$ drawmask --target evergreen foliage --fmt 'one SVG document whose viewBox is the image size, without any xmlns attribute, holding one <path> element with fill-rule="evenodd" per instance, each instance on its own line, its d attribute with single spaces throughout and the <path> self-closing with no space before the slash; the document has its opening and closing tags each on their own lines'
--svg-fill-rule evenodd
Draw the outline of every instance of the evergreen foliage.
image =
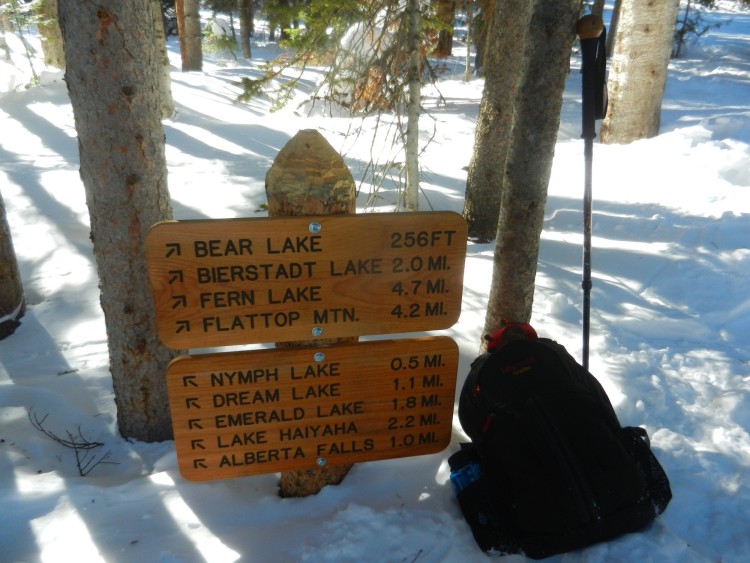
<svg viewBox="0 0 750 563">
<path fill-rule="evenodd" d="M 396 0 L 374 0 L 367 2 L 352 0 L 272 0 L 264 3 L 261 12 L 269 21 L 272 31 L 278 27 L 282 28 L 280 44 L 285 50 L 284 54 L 262 66 L 260 76 L 244 78 L 241 84 L 243 92 L 239 97 L 239 101 L 246 101 L 263 93 L 273 95 L 278 105 L 283 105 L 290 97 L 290 91 L 300 78 L 279 80 L 287 69 L 295 69 L 298 73 L 310 66 L 328 66 L 325 80 L 318 86 L 317 97 L 334 100 L 354 110 L 388 109 L 395 108 L 403 99 L 406 86 L 406 28 L 404 7 Z M 422 14 L 425 32 L 421 40 L 423 76 L 434 80 L 438 73 L 427 59 L 429 35 L 444 28 L 425 6 L 426 11 Z"/>
<path fill-rule="evenodd" d="M 672 52 L 672 58 L 678 58 L 682 55 L 686 42 L 692 38 L 698 38 L 709 32 L 711 29 L 719 27 L 720 24 L 706 24 L 703 18 L 703 11 L 707 9 L 714 9 L 716 6 L 716 0 L 687 0 L 678 19 L 674 36 L 674 44 Z M 749 4 L 750 0 L 740 0 L 744 3 Z"/>
</svg>

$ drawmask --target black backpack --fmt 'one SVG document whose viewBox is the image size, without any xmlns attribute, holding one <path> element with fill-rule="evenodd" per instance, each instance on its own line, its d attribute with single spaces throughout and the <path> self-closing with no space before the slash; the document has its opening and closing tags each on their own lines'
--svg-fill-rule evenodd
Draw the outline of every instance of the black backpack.
<svg viewBox="0 0 750 563">
<path fill-rule="evenodd" d="M 651 451 L 646 431 L 638 427 L 622 428 L 610 402 L 599 382 L 576 362 L 561 345 L 548 339 L 517 340 L 476 359 L 463 387 L 459 402 L 459 420 L 472 441 L 450 457 L 451 479 L 456 488 L 459 504 L 480 548 L 487 552 L 522 553 L 536 559 L 579 548 L 642 529 L 665 509 L 672 496 L 668 478 Z"/>
</svg>

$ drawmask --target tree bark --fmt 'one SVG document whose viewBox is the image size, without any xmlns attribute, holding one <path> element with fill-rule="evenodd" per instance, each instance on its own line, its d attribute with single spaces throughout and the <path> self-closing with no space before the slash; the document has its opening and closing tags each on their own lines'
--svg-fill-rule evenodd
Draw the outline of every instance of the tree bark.
<svg viewBox="0 0 750 563">
<path fill-rule="evenodd" d="M 672 47 L 674 30 L 679 10 L 680 0 L 649 1 L 637 0 L 622 0 L 622 4 L 614 53 L 612 59 L 608 83 L 609 106 L 601 130 L 601 141 L 605 143 L 629 143 L 642 138 L 654 137 L 659 134 L 661 105 L 665 89 L 668 68 Z"/>
<path fill-rule="evenodd" d="M 407 70 L 408 90 L 407 123 L 405 150 L 406 172 L 406 184 L 404 192 L 404 211 L 418 211 L 419 181 L 419 124 L 421 100 L 421 79 L 420 75 L 421 61 L 419 46 L 420 42 L 420 23 L 419 0 L 408 0 L 407 7 L 408 26 L 407 33 L 407 46 L 409 55 Z"/>
<path fill-rule="evenodd" d="M 153 441 L 170 439 L 172 435 L 165 378 L 166 368 L 173 355 L 157 338 L 153 301 L 148 277 L 144 242 L 147 231 L 154 223 L 171 218 L 159 93 L 159 58 L 153 35 L 153 16 L 151 0 L 132 0 L 126 4 L 118 0 L 60 0 L 59 13 L 66 54 L 66 80 L 74 114 L 80 154 L 80 173 L 85 189 L 91 224 L 91 235 L 100 278 L 101 304 L 105 318 L 119 429 L 124 437 Z"/>
<path fill-rule="evenodd" d="M 171 84 L 170 63 L 166 47 L 166 34 L 165 34 L 161 0 L 151 0 L 154 30 L 154 40 L 157 47 L 160 62 L 159 83 L 159 93 L 162 118 L 166 119 L 171 117 L 174 113 L 175 107 L 171 89 Z"/>
<path fill-rule="evenodd" d="M 474 149 L 468 173 L 463 215 L 467 222 L 469 237 L 482 242 L 493 240 L 496 236 L 506 158 L 508 151 L 516 99 L 525 65 L 523 58 L 524 48 L 528 40 L 529 29 L 534 3 L 527 0 L 498 0 L 495 4 L 495 14 L 490 18 L 484 67 L 485 84 L 475 131 Z"/>
<path fill-rule="evenodd" d="M 176 0 L 175 4 L 178 26 L 180 48 L 182 63 L 182 71 L 202 71 L 202 48 L 201 41 L 202 37 L 200 25 L 199 6 L 198 0 Z"/>
<path fill-rule="evenodd" d="M 435 16 L 441 26 L 436 35 L 431 55 L 438 58 L 443 59 L 451 55 L 452 51 L 454 29 L 453 29 L 457 4 L 456 0 L 430 0 L 431 7 L 435 14 Z"/>
<path fill-rule="evenodd" d="M 19 320 L 25 312 L 25 303 L 22 284 L 5 209 L 4 202 L 0 193 L 0 340 L 4 339 L 15 331 L 19 324 Z"/>
<path fill-rule="evenodd" d="M 531 317 L 540 239 L 543 223 L 547 191 L 559 126 L 562 97 L 569 68 L 569 58 L 575 35 L 575 24 L 579 14 L 579 0 L 537 0 L 531 20 L 529 40 L 523 58 L 526 64 L 515 107 L 511 142 L 504 170 L 503 193 L 497 229 L 492 283 L 484 332 L 488 335 L 507 322 L 528 322 Z"/>
<path fill-rule="evenodd" d="M 59 69 L 63 69 L 65 66 L 62 35 L 58 24 L 57 7 L 57 0 L 44 0 L 36 5 L 36 9 L 41 19 L 37 27 L 42 38 L 42 47 L 45 63 Z"/>
<path fill-rule="evenodd" d="M 240 26 L 240 41 L 242 52 L 242 56 L 247 59 L 250 59 L 252 55 L 251 48 L 251 43 L 250 39 L 253 32 L 253 5 L 252 0 L 238 0 L 238 7 Z"/>
<path fill-rule="evenodd" d="M 611 17 L 609 30 L 607 30 L 606 47 L 607 58 L 611 58 L 614 51 L 614 46 L 618 28 L 622 4 L 622 0 L 615 0 Z"/>
</svg>

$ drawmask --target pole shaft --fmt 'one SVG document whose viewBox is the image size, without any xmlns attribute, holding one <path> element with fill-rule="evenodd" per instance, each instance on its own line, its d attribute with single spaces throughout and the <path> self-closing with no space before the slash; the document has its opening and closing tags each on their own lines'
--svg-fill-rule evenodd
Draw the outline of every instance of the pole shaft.
<svg viewBox="0 0 750 563">
<path fill-rule="evenodd" d="M 583 305 L 583 330 L 582 365 L 588 370 L 589 360 L 590 318 L 590 297 L 592 285 L 591 272 L 592 203 L 593 140 L 596 136 L 597 96 L 598 81 L 597 76 L 597 50 L 600 36 L 603 31 L 603 24 L 600 17 L 586 16 L 578 21 L 577 30 L 580 40 L 582 56 L 582 137 L 584 141 L 584 161 L 585 165 L 583 211 L 583 231 L 584 237 L 582 273 Z"/>
</svg>

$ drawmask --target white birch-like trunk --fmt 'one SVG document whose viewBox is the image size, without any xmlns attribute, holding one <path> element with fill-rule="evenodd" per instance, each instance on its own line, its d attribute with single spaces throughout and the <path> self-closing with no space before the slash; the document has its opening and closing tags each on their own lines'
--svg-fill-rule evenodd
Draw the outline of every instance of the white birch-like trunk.
<svg viewBox="0 0 750 563">
<path fill-rule="evenodd" d="M 608 83 L 609 107 L 600 132 L 603 143 L 629 143 L 642 138 L 654 137 L 659 134 L 661 105 L 665 89 L 668 67 L 672 48 L 674 31 L 679 9 L 680 0 L 645 1 L 641 0 L 622 0 L 614 53 L 612 58 Z"/>
<path fill-rule="evenodd" d="M 419 43 L 420 23 L 419 0 L 409 0 L 407 5 L 408 15 L 408 46 L 409 50 L 408 71 L 408 86 L 407 127 L 405 148 L 406 172 L 406 186 L 404 192 L 404 210 L 409 211 L 418 211 L 419 179 L 419 124 L 421 91 Z"/>
</svg>

